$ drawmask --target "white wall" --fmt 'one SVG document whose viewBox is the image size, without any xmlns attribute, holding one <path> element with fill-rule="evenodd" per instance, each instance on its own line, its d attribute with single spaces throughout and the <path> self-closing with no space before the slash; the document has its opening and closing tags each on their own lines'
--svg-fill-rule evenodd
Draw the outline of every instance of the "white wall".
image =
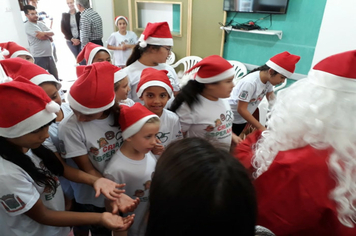
<svg viewBox="0 0 356 236">
<path fill-rule="evenodd" d="M 13 41 L 22 46 L 28 49 L 28 44 L 27 37 L 25 33 L 22 17 L 19 5 L 17 0 L 1 0 L 0 7 L 0 22 L 1 26 L 0 41 L 1 42 Z"/>
<path fill-rule="evenodd" d="M 356 31 L 355 27 L 356 17 L 356 4 L 355 0 L 327 0 L 318 40 L 316 46 L 313 60 L 312 65 L 313 66 L 318 62 L 328 56 L 345 51 L 350 50 L 356 49 Z"/>
<path fill-rule="evenodd" d="M 103 38 L 102 40 L 104 44 L 104 46 L 108 46 L 106 42 L 110 35 L 116 30 L 115 27 L 114 18 L 115 20 L 113 1 L 111 0 L 92 0 L 92 8 L 101 16 L 103 24 Z"/>
</svg>

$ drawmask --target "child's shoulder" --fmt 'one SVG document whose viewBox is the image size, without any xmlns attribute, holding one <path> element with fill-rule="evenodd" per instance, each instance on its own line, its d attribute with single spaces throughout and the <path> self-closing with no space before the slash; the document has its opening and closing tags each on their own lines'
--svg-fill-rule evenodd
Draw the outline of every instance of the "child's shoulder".
<svg viewBox="0 0 356 236">
<path fill-rule="evenodd" d="M 64 129 L 67 130 L 71 130 L 72 128 L 77 126 L 78 122 L 76 118 L 76 117 L 72 111 L 68 114 L 68 115 L 64 117 L 62 121 L 60 122 L 58 126 L 58 130 Z"/>
<path fill-rule="evenodd" d="M 171 111 L 166 109 L 165 107 L 163 110 L 162 116 L 160 117 L 163 117 L 168 120 L 177 121 L 179 121 L 179 116 L 175 113 Z"/>
</svg>

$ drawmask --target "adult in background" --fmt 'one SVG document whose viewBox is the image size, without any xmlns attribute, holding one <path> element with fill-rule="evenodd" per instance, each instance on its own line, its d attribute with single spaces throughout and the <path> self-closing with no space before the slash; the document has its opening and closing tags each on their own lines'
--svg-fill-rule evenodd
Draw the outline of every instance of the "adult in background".
<svg viewBox="0 0 356 236">
<path fill-rule="evenodd" d="M 267 130 L 260 135 L 261 131 L 249 135 L 246 140 L 237 147 L 237 156 L 246 167 L 254 172 L 258 206 L 258 224 L 267 227 L 279 236 L 314 235 L 343 236 L 356 235 L 356 181 L 356 79 L 355 67 L 356 63 L 356 50 L 333 55 L 323 60 L 313 67 L 306 78 L 298 81 L 288 88 L 279 92 L 275 103 L 272 109 Z"/>
<path fill-rule="evenodd" d="M 89 0 L 76 0 L 76 4 L 77 8 L 81 13 L 80 24 L 80 34 L 81 48 L 82 48 L 89 42 L 90 42 L 103 46 L 102 38 L 103 36 L 103 29 L 102 20 L 99 14 L 90 7 L 90 5 Z"/>
<path fill-rule="evenodd" d="M 69 8 L 69 12 L 67 13 L 62 13 L 61 28 L 61 30 L 65 37 L 67 45 L 75 57 L 76 58 L 80 52 L 81 50 L 81 44 L 79 31 L 80 13 L 79 11 L 77 12 L 74 5 L 74 0 L 66 0 L 67 4 Z"/>
<path fill-rule="evenodd" d="M 31 54 L 33 55 L 35 60 L 35 64 L 45 69 L 51 74 L 58 80 L 58 73 L 54 59 L 52 53 L 52 47 L 51 42 L 53 41 L 52 36 L 55 34 L 43 23 L 38 21 L 38 15 L 35 7 L 31 5 L 25 5 L 24 8 L 24 12 L 28 20 L 25 24 L 25 31 L 27 35 L 28 40 Z"/>
</svg>

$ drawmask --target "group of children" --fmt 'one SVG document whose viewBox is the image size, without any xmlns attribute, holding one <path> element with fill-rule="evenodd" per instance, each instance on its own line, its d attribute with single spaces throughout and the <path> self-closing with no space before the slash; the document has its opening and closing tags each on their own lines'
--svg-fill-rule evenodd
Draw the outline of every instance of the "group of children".
<svg viewBox="0 0 356 236">
<path fill-rule="evenodd" d="M 1 68 L 12 81 L 0 84 L 0 95 L 3 101 L 10 101 L 7 105 L 0 107 L 1 114 L 0 123 L 0 164 L 2 180 L 0 187 L 2 194 L 1 225 L 8 235 L 21 235 L 30 230 L 32 235 L 66 235 L 68 228 L 60 228 L 56 226 L 74 226 L 74 235 L 85 235 L 90 230 L 92 235 L 111 235 L 111 230 L 118 236 L 128 229 L 128 235 L 144 235 L 146 230 L 149 195 L 151 183 L 154 178 L 157 160 L 170 159 L 169 144 L 184 138 L 201 137 L 229 151 L 231 146 L 241 141 L 237 136 L 247 121 L 261 130 L 265 129 L 251 115 L 266 94 L 269 99 L 273 99 L 272 86 L 280 83 L 292 74 L 300 57 L 285 52 L 272 57 L 264 66 L 249 74 L 234 88 L 234 69 L 228 61 L 216 55 L 206 57 L 191 69 L 199 68 L 194 78 L 180 90 L 176 71 L 165 62 L 173 46 L 173 40 L 167 22 L 149 23 L 136 44 L 134 36 L 126 28 L 128 22 L 126 17 L 120 16 L 114 20 L 120 30 L 108 39 L 108 48 L 114 50 L 115 65 L 111 64 L 112 58 L 108 49 L 89 42 L 77 57 L 78 63 L 85 59 L 87 66 L 77 66 L 77 79 L 71 87 L 67 97 L 68 103 L 62 103 L 58 92 L 62 86 L 55 78 L 43 69 L 18 57 L 24 55 L 25 59 L 31 60 L 28 54 L 19 50 L 7 59 L 0 60 Z M 76 200 L 75 210 L 87 213 L 64 212 L 64 202 L 62 196 L 62 189 L 67 196 Z M 133 39 L 124 44 L 120 43 L 125 33 Z M 132 52 L 126 62 L 127 50 L 131 48 Z M 59 183 L 57 176 L 63 176 Z M 3 49 L 2 54 L 8 57 Z M 2 48 L 10 48 L 2 44 Z M 201 145 L 209 145 L 195 141 Z"/>
</svg>

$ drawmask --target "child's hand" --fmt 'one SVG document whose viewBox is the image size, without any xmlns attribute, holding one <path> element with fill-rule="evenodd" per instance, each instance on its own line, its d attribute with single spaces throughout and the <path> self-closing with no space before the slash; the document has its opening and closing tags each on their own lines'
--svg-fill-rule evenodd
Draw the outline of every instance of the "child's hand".
<svg viewBox="0 0 356 236">
<path fill-rule="evenodd" d="M 162 154 L 164 150 L 164 146 L 160 144 L 162 143 L 161 142 L 157 137 L 156 140 L 156 144 L 152 150 L 151 152 L 156 155 L 160 155 Z"/>
<path fill-rule="evenodd" d="M 137 207 L 140 201 L 139 198 L 133 199 L 125 194 L 121 194 L 119 198 L 117 198 L 113 201 L 110 202 L 111 207 L 112 209 L 112 213 L 115 214 L 119 211 L 123 213 L 131 212 L 135 210 Z"/>
<path fill-rule="evenodd" d="M 93 187 L 96 192 L 95 197 L 99 197 L 100 193 L 104 195 L 107 198 L 111 200 L 115 200 L 121 196 L 121 193 L 123 193 L 126 191 L 118 188 L 122 188 L 125 187 L 125 184 L 118 184 L 108 179 L 104 178 L 99 178 L 94 182 Z"/>
<path fill-rule="evenodd" d="M 241 142 L 242 140 L 240 137 L 233 133 L 232 134 L 232 145 L 235 146 Z"/>
<path fill-rule="evenodd" d="M 115 214 L 114 214 L 107 212 L 103 212 L 100 220 L 100 224 L 105 227 L 112 230 L 117 231 L 125 231 L 132 225 L 134 217 L 134 215 L 129 216 L 124 218 Z"/>
</svg>

